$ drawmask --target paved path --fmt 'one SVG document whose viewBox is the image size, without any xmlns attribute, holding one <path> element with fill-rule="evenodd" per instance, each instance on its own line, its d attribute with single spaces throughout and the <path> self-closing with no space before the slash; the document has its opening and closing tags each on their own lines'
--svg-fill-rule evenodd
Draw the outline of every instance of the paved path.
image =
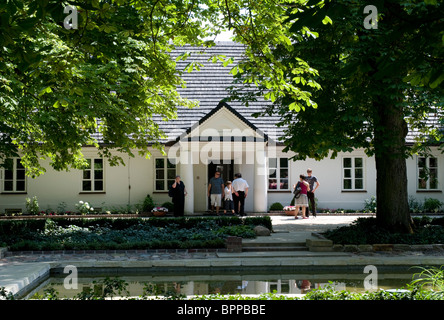
<svg viewBox="0 0 444 320">
<path fill-rule="evenodd" d="M 354 215 L 344 216 L 334 215 L 336 216 L 328 215 L 320 215 L 316 217 L 309 217 L 309 219 L 296 219 L 292 216 L 271 216 L 273 227 L 275 232 L 281 232 L 285 231 L 290 232 L 322 232 L 339 227 L 348 225 L 357 219 L 365 216 L 358 216 Z"/>
</svg>

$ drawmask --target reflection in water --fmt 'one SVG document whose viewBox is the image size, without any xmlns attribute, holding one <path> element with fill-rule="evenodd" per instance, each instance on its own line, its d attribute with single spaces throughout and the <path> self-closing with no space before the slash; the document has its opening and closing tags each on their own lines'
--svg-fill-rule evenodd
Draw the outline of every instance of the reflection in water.
<svg viewBox="0 0 444 320">
<path fill-rule="evenodd" d="M 365 292 L 364 281 L 367 274 L 359 273 L 351 274 L 320 274 L 248 275 L 231 274 L 223 275 L 157 275 L 153 276 L 139 275 L 117 275 L 121 279 L 125 280 L 129 284 L 127 288 L 131 296 L 140 296 L 146 294 L 161 296 L 174 294 L 190 296 L 212 294 L 246 294 L 250 295 L 275 292 L 279 294 L 304 294 L 313 289 L 330 285 L 338 290 L 347 290 L 353 292 Z M 105 276 L 79 274 L 78 289 L 64 289 L 64 275 L 50 278 L 28 295 L 29 297 L 36 293 L 43 294 L 45 289 L 51 287 L 58 291 L 60 298 L 73 297 L 82 291 L 93 288 L 93 281 L 104 280 Z M 377 289 L 397 289 L 405 287 L 412 279 L 413 273 L 379 274 Z M 107 276 L 112 278 L 116 275 Z"/>
</svg>

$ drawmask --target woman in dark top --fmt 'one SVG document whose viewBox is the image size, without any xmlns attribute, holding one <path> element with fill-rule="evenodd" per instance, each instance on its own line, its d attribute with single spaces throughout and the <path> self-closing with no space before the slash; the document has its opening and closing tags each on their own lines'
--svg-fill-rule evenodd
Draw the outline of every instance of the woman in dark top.
<svg viewBox="0 0 444 320">
<path fill-rule="evenodd" d="M 184 207 L 185 197 L 187 193 L 184 183 L 181 181 L 180 176 L 176 176 L 175 182 L 172 184 L 171 189 L 172 197 L 172 201 L 174 205 L 174 216 L 183 216 L 184 214 Z"/>
</svg>

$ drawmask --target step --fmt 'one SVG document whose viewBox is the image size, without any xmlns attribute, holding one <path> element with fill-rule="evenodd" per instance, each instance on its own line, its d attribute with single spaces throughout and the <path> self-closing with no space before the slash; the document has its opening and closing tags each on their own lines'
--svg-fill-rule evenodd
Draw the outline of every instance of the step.
<svg viewBox="0 0 444 320">
<path fill-rule="evenodd" d="M 261 247 L 266 246 L 281 247 L 279 246 L 286 247 L 295 247 L 306 246 L 306 242 L 295 242 L 297 241 L 291 242 L 287 241 L 283 242 L 277 242 L 269 241 L 271 242 L 263 241 L 258 242 L 252 241 L 247 241 L 243 240 L 242 243 L 243 246 L 254 247 Z"/>
<path fill-rule="evenodd" d="M 300 251 L 255 251 L 253 252 L 235 252 L 231 253 L 227 252 L 218 252 L 217 255 L 220 258 L 244 258 L 248 260 L 250 259 L 267 258 L 271 259 L 282 258 L 303 258 L 326 257 L 336 257 L 340 258 L 349 257 L 353 255 L 351 253 L 337 252 L 322 252 Z M 276 264 L 280 261 L 276 260 Z"/>
<path fill-rule="evenodd" d="M 308 251 L 308 248 L 305 246 L 274 246 L 271 245 L 267 246 L 243 246 L 242 248 L 242 252 L 262 252 L 281 251 Z"/>
</svg>

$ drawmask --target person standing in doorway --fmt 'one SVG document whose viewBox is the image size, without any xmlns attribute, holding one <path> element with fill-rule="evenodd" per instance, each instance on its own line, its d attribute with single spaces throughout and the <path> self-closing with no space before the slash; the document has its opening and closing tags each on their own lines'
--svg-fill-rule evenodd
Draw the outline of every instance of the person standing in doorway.
<svg viewBox="0 0 444 320">
<path fill-rule="evenodd" d="M 234 212 L 233 194 L 233 190 L 232 186 L 231 181 L 227 181 L 226 184 L 224 191 L 224 215 L 226 214 L 227 210 L 230 210 L 232 215 L 236 212 Z"/>
<path fill-rule="evenodd" d="M 221 205 L 222 199 L 224 195 L 224 182 L 222 178 L 221 177 L 221 173 L 219 172 L 215 172 L 215 176 L 210 179 L 208 187 L 208 197 L 210 197 L 211 205 L 212 209 L 212 213 L 214 213 L 214 207 L 216 207 L 216 214 L 219 215 L 219 209 Z"/>
<path fill-rule="evenodd" d="M 177 175 L 174 182 L 171 187 L 171 191 L 172 201 L 174 205 L 174 216 L 176 217 L 185 215 L 184 214 L 184 207 L 185 197 L 187 194 L 186 188 L 179 175 Z"/>
<path fill-rule="evenodd" d="M 312 169 L 308 167 L 307 171 L 307 175 L 305 178 L 305 182 L 306 180 L 309 184 L 310 189 L 307 193 L 308 200 L 309 202 L 309 206 L 307 207 L 307 211 L 306 215 L 308 218 L 310 211 L 310 205 L 311 203 L 312 213 L 313 217 L 316 217 L 316 209 L 315 192 L 317 188 L 318 188 L 320 184 L 318 180 L 315 176 L 312 175 Z"/>
<path fill-rule="evenodd" d="M 243 216 L 245 215 L 244 210 L 245 198 L 246 198 L 248 194 L 249 186 L 246 180 L 242 179 L 242 175 L 240 173 L 236 173 L 235 178 L 232 183 L 233 188 L 234 192 L 233 198 L 234 202 L 234 206 L 235 214 L 240 214 L 238 215 Z"/>
</svg>

